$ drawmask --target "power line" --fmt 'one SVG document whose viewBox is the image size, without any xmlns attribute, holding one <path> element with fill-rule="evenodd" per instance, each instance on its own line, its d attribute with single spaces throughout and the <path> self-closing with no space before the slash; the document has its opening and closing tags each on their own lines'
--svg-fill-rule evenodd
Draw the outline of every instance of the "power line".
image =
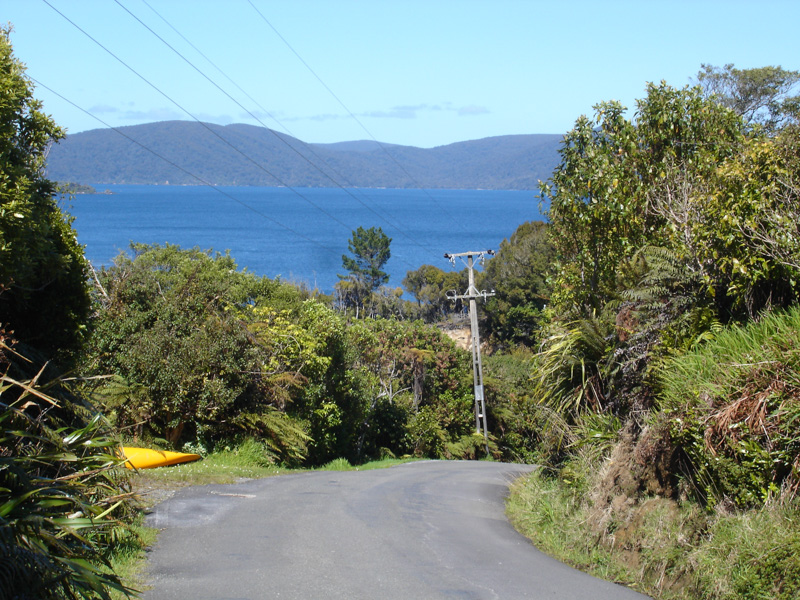
<svg viewBox="0 0 800 600">
<path fill-rule="evenodd" d="M 338 257 L 342 256 L 341 250 L 331 248 L 309 237 L 252 206 L 176 163 L 170 159 L 130 136 L 120 129 L 111 125 L 96 115 L 67 98 L 55 90 L 31 76 L 26 76 L 38 86 L 44 89 L 100 123 L 176 169 L 191 177 L 203 185 L 212 189 L 216 192 L 238 204 L 257 215 L 271 222 L 290 233 Z M 418 268 L 403 259 L 398 259 L 412 269 Z"/>
<path fill-rule="evenodd" d="M 175 27 L 146 0 L 141 0 L 145 5 L 182 39 L 243 94 L 288 134 L 297 137 L 278 119 L 267 109 L 254 98 L 213 61 Z"/>
<path fill-rule="evenodd" d="M 285 187 L 347 230 L 352 230 L 349 226 L 328 212 L 282 180 L 254 159 L 232 144 L 176 101 L 120 58 L 78 25 L 57 9 L 47 0 L 41 0 L 97 45 L 164 97 L 226 145 L 271 177 L 279 184 Z"/>
<path fill-rule="evenodd" d="M 284 224 L 235 197 L 218 187 L 184 168 L 173 161 L 128 135 L 120 129 L 109 124 L 89 111 L 83 108 L 48 86 L 29 75 L 28 76 L 33 82 L 69 104 L 130 141 L 160 159 L 218 193 L 289 232 L 313 244 L 338 256 L 339 251 L 330 248 Z"/>
<path fill-rule="evenodd" d="M 114 0 L 117 5 L 124 10 L 141 25 L 145 28 L 211 84 L 248 114 L 277 139 L 315 169 L 324 177 L 379 218 L 391 226 L 410 241 L 433 255 L 435 254 L 432 250 L 411 237 L 399 226 L 358 198 L 307 157 L 301 153 L 285 139 L 271 129 L 257 116 L 224 89 L 168 42 L 145 23 L 118 0 Z M 142 0 L 149 8 L 204 58 L 210 62 L 218 71 L 241 90 L 239 86 L 189 41 L 173 26 L 144 0 Z M 336 172 L 323 158 L 318 155 L 306 143 L 302 142 L 305 147 L 329 168 Z M 312 203 L 316 207 L 336 221 L 342 223 L 338 219 Z M 339 177 L 344 177 L 338 172 Z M 279 121 L 272 117 L 277 122 Z"/>
<path fill-rule="evenodd" d="M 427 191 L 405 168 L 388 150 L 384 144 L 377 140 L 371 132 L 345 104 L 314 70 L 293 47 L 288 41 L 272 24 L 260 10 L 253 4 L 252 0 L 248 0 L 248 3 L 264 22 L 278 37 L 306 68 L 339 104 L 346 112 L 364 131 L 379 147 L 400 170 L 423 191 L 434 204 L 458 227 L 465 232 L 469 233 L 460 222 L 453 218 L 451 214 L 445 210 L 437 200 L 430 195 Z"/>
<path fill-rule="evenodd" d="M 274 179 L 278 184 L 282 185 L 332 220 L 336 222 L 349 231 L 349 226 L 289 185 L 219 134 L 158 87 L 54 6 L 47 0 L 43 0 L 44 3 L 145 83 L 190 117 L 227 146 Z M 434 254 L 429 248 L 419 243 L 410 236 L 400 227 L 392 223 L 385 217 L 363 202 L 310 162 L 307 157 L 300 155 L 332 181 L 336 186 L 340 188 L 366 208 L 388 223 L 411 242 L 430 253 Z M 150 31 L 211 83 L 260 122 L 260 120 L 205 74 L 121 4 L 115 2 Z M 189 172 L 157 153 L 150 151 L 155 155 L 181 170 L 205 185 L 213 185 L 201 178 Z M 110 126 L 94 115 L 75 105 L 74 105 L 108 127 L 118 132 L 119 130 Z M 411 269 L 419 268 L 401 258 L 397 257 Z M 294 233 L 298 233 L 269 217 L 262 215 Z M 278 135 L 261 122 L 263 126 L 274 135 Z M 319 245 L 309 238 L 300 236 Z M 133 138 L 123 134 L 128 140 Z M 278 136 L 285 144 L 285 140 Z M 240 201 L 232 197 L 236 202 Z"/>
</svg>

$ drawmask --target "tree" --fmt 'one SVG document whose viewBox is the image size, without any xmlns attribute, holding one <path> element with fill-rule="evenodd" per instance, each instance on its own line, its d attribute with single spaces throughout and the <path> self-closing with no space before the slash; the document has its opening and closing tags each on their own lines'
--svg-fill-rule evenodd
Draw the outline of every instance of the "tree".
<svg viewBox="0 0 800 600">
<path fill-rule="evenodd" d="M 296 460 L 303 457 L 305 442 L 298 427 L 287 421 L 282 409 L 298 394 L 309 369 L 316 368 L 321 359 L 316 352 L 315 338 L 297 323 L 280 291 L 286 285 L 239 270 L 231 256 L 172 246 L 134 245 L 135 259 L 121 254 L 112 268 L 99 273 L 104 307 L 98 311 L 89 345 L 99 374 L 111 373 L 120 378 L 102 390 L 106 407 L 114 415 L 117 425 L 164 438 L 177 446 L 188 441 L 213 442 L 239 434 L 260 436 L 267 440 L 277 459 Z M 280 300 L 275 307 L 268 303 L 276 294 Z M 299 292 L 294 307 L 299 310 Z"/>
<path fill-rule="evenodd" d="M 624 115 L 625 107 L 616 102 L 598 104 L 594 121 L 582 115 L 571 131 L 566 134 L 560 153 L 561 161 L 550 180 L 541 186 L 541 197 L 549 207 L 552 240 L 557 252 L 558 283 L 553 296 L 557 304 L 577 307 L 586 311 L 596 309 L 613 288 L 615 269 L 620 259 L 631 252 L 638 242 L 644 227 L 641 208 L 638 204 L 637 179 L 631 175 L 631 157 L 636 151 L 636 133 L 633 125 Z"/>
<path fill-rule="evenodd" d="M 455 271 L 446 271 L 431 265 L 423 265 L 417 269 L 408 272 L 402 283 L 406 290 L 412 294 L 416 300 L 420 316 L 425 322 L 434 322 L 446 317 L 450 312 L 460 312 L 462 308 L 461 299 L 454 302 L 447 296 L 448 292 L 462 293 L 468 285 L 468 277 L 466 268 L 459 272 Z"/>
<path fill-rule="evenodd" d="M 800 80 L 800 72 L 787 70 L 780 67 L 770 66 L 742 70 L 734 68 L 733 64 L 728 64 L 721 68 L 702 63 L 697 79 L 706 94 L 743 117 L 747 122 L 761 125 L 769 132 L 773 132 L 789 123 L 796 122 L 800 113 L 800 94 L 797 85 Z"/>
<path fill-rule="evenodd" d="M 21 344 L 35 348 L 51 358 L 59 351 L 68 351 L 78 347 L 90 306 L 89 292 L 86 284 L 87 266 L 70 221 L 57 206 L 55 185 L 43 176 L 47 151 L 50 145 L 64 136 L 64 132 L 42 110 L 41 103 L 33 98 L 33 85 L 25 76 L 24 65 L 14 57 L 9 38 L 10 29 L 0 28 L 0 166 L 0 314 L 0 318 Z"/>
<path fill-rule="evenodd" d="M 705 270 L 717 289 L 716 296 L 724 295 L 730 303 L 730 310 L 735 318 L 753 317 L 768 308 L 789 306 L 797 302 L 800 292 L 800 165 L 796 144 L 786 144 L 779 138 L 763 137 L 748 139 L 738 154 L 725 161 L 715 173 L 708 192 L 699 202 L 691 226 L 699 261 L 706 266 Z"/>
<path fill-rule="evenodd" d="M 347 275 L 337 275 L 345 285 L 339 287 L 348 293 L 345 297 L 345 302 L 350 297 L 357 307 L 363 305 L 363 300 L 382 285 L 388 282 L 390 276 L 381 270 L 391 256 L 390 247 L 391 239 L 379 228 L 372 227 L 367 229 L 360 227 L 352 232 L 352 236 L 348 243 L 348 248 L 352 256 L 342 255 L 342 266 L 351 273 Z"/>
<path fill-rule="evenodd" d="M 115 544 L 125 545 L 136 535 L 124 525 L 132 520 L 135 508 L 125 472 L 116 456 L 119 443 L 107 421 L 92 410 L 84 398 L 75 395 L 63 380 L 43 381 L 41 370 L 31 378 L 11 377 L 9 363 L 17 353 L 10 347 L 13 341 L 0 330 L 0 503 L 0 598 L 35 598 L 43 600 L 63 600 L 67 598 L 109 599 L 111 590 L 131 592 L 112 571 L 108 559 Z"/>
<path fill-rule="evenodd" d="M 390 276 L 381 270 L 390 257 L 390 246 L 391 238 L 385 235 L 380 227 L 366 229 L 359 227 L 353 234 L 348 243 L 348 249 L 354 257 L 342 256 L 343 267 L 347 270 L 366 286 L 369 291 L 374 291 L 381 285 L 388 282 Z M 344 280 L 344 276 L 339 275 Z"/>
<path fill-rule="evenodd" d="M 549 301 L 550 287 L 547 280 L 551 273 L 554 251 L 547 234 L 548 228 L 546 222 L 523 222 L 509 239 L 503 240 L 496 255 L 489 260 L 479 280 L 481 289 L 493 289 L 497 294 L 488 300 L 485 308 L 486 328 L 495 342 L 531 346 L 534 342 L 534 336 L 542 310 Z"/>
<path fill-rule="evenodd" d="M 411 450 L 419 456 L 446 457 L 470 455 L 469 442 L 474 431 L 471 384 L 466 353 L 456 350 L 454 343 L 437 328 L 418 321 L 400 321 L 388 319 L 370 319 L 354 322 L 348 330 L 351 348 L 356 357 L 347 371 L 359 375 L 370 403 L 365 411 L 358 446 L 363 455 L 379 455 L 382 448 L 396 454 Z"/>
<path fill-rule="evenodd" d="M 663 82 L 659 85 L 648 84 L 646 98 L 638 101 L 635 121 L 623 116 L 624 107 L 615 102 L 597 104 L 595 120 L 579 117 L 574 129 L 567 133 L 561 151 L 561 162 L 548 182 L 541 187 L 543 201 L 549 204 L 550 232 L 557 254 L 556 267 L 558 271 L 553 293 L 553 304 L 564 309 L 572 307 L 584 314 L 590 314 L 618 295 L 617 272 L 622 261 L 630 259 L 639 248 L 646 245 L 686 246 L 685 228 L 691 225 L 691 212 L 675 213 L 676 204 L 670 200 L 677 190 L 688 199 L 698 197 L 699 185 L 708 180 L 720 164 L 738 151 L 746 133 L 745 123 L 735 112 L 705 97 L 699 87 L 676 89 Z M 691 200 L 683 205 L 688 212 L 700 204 Z M 692 249 L 684 247 L 681 253 L 692 256 Z"/>
<path fill-rule="evenodd" d="M 120 473 L 113 431 L 85 398 L 77 394 L 49 368 L 52 358 L 64 358 L 79 346 L 88 316 L 90 298 L 85 279 L 86 264 L 70 223 L 57 206 L 55 185 L 43 177 L 47 149 L 65 133 L 42 111 L 22 65 L 13 55 L 9 28 L 0 27 L 0 597 L 55 599 L 74 598 L 110 598 L 109 590 L 126 591 L 117 576 L 112 573 L 108 558 L 117 544 L 125 546 L 127 536 L 122 519 L 130 522 L 132 509 L 126 475 Z"/>
</svg>

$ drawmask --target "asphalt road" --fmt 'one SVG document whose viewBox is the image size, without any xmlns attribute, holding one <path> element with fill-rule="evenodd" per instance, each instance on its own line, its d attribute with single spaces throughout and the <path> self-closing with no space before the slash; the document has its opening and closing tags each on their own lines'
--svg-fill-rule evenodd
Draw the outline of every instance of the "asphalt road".
<svg viewBox="0 0 800 600">
<path fill-rule="evenodd" d="M 232 485 L 186 488 L 156 507 L 148 517 L 149 525 L 163 529 L 147 560 L 151 588 L 143 594 L 144 600 L 339 599 L 358 600 L 435 599 L 556 599 L 626 600 L 645 596 L 576 571 L 544 555 L 511 527 L 503 513 L 509 482 L 532 467 L 488 462 L 430 461 L 371 471 L 317 472 L 281 476 Z"/>
</svg>

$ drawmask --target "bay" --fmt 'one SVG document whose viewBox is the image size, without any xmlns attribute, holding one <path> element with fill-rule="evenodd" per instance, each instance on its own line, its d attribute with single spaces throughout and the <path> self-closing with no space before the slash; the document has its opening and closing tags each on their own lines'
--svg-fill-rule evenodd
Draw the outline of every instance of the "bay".
<svg viewBox="0 0 800 600">
<path fill-rule="evenodd" d="M 273 278 L 278 277 L 331 293 L 342 269 L 342 255 L 348 253 L 348 241 L 356 227 L 380 227 L 391 239 L 391 257 L 384 269 L 390 274 L 389 286 L 400 286 L 407 272 L 428 263 L 447 271 L 453 268 L 443 254 L 494 249 L 524 221 L 542 220 L 535 191 L 301 188 L 119 185 L 95 185 L 99 193 L 78 195 L 63 201 L 62 208 L 74 217 L 73 226 L 88 258 L 96 268 L 110 265 L 121 251 L 127 251 L 131 242 L 154 244 L 167 243 L 231 253 L 240 268 Z"/>
</svg>

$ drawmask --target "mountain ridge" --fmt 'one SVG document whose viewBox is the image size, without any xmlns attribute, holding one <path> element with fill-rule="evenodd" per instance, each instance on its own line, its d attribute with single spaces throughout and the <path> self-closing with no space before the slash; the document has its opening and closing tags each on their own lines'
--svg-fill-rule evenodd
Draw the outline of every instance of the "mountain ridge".
<svg viewBox="0 0 800 600">
<path fill-rule="evenodd" d="M 68 135 L 63 141 L 51 148 L 46 172 L 49 179 L 87 184 L 190 184 L 319 187 L 364 187 L 454 189 L 498 189 L 521 190 L 537 189 L 539 180 L 548 179 L 558 162 L 558 149 L 562 136 L 553 134 L 523 134 L 491 137 L 428 148 L 388 144 L 367 140 L 332 143 L 305 143 L 294 137 L 262 127 L 243 124 L 219 125 L 186 121 L 164 121 L 118 128 L 98 129 Z"/>
</svg>

